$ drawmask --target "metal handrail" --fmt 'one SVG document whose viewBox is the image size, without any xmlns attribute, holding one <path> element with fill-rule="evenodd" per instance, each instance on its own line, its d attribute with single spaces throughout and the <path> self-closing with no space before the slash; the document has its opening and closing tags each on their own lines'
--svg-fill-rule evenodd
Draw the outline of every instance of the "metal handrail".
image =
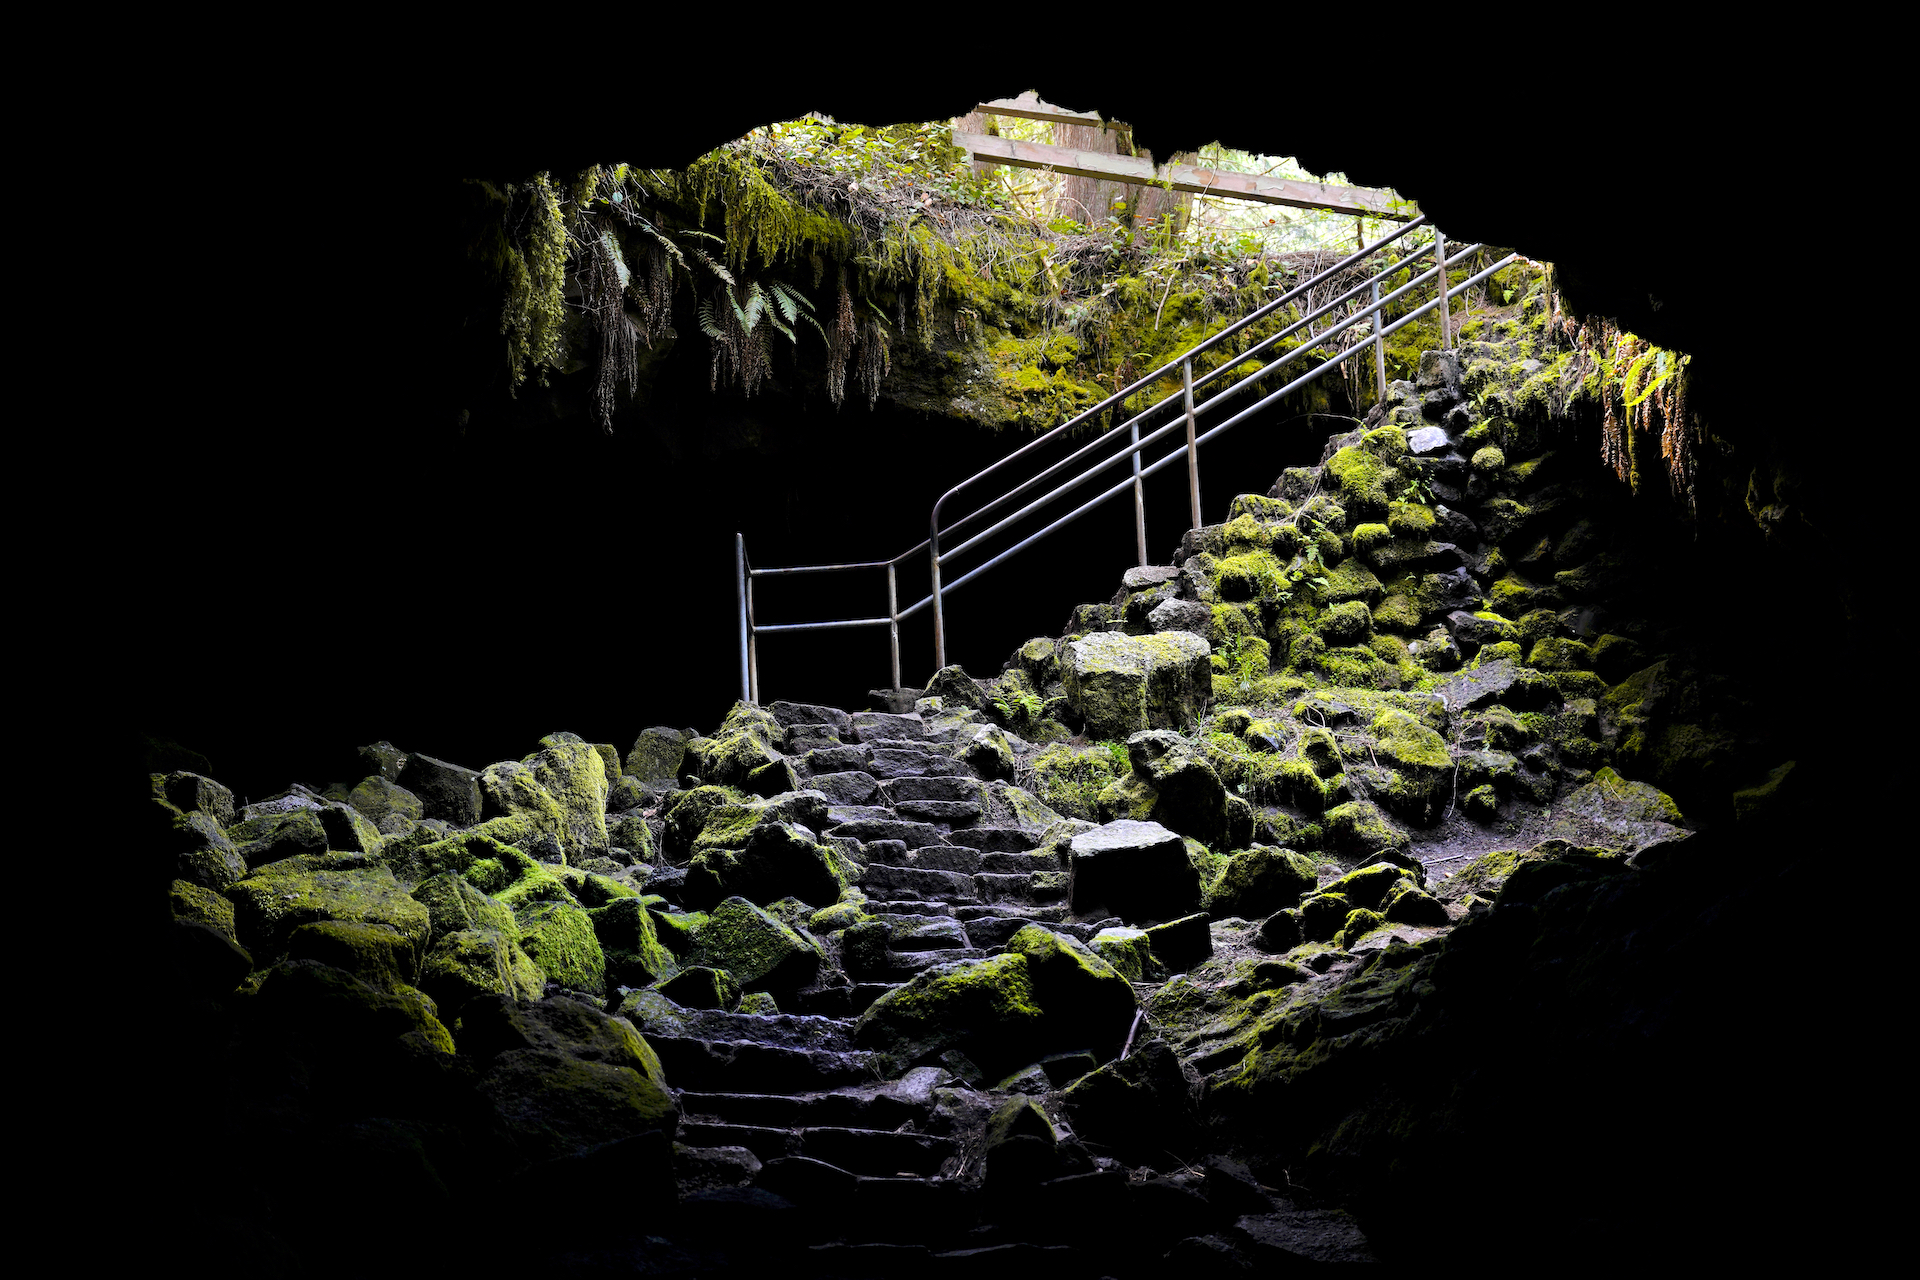
<svg viewBox="0 0 1920 1280">
<path fill-rule="evenodd" d="M 1439 306 L 1450 337 L 1450 299 L 1488 278 L 1519 257 L 1513 253 L 1455 287 L 1438 289 L 1438 296 L 1390 325 L 1381 325 L 1382 310 L 1482 249 L 1477 243 L 1449 255 L 1443 235 L 1388 266 L 1227 362 L 1197 377 L 1191 368 L 1195 358 L 1427 222 L 1424 215 L 1345 258 L 948 490 L 933 504 L 927 539 L 890 560 L 754 569 L 746 557 L 743 535 L 736 534 L 736 566 L 741 635 L 741 685 L 743 699 L 758 702 L 757 634 L 889 626 L 893 688 L 902 688 L 898 623 L 929 606 L 933 608 L 936 669 L 945 665 L 943 596 L 1130 488 L 1134 489 L 1137 553 L 1146 564 L 1143 479 L 1184 458 L 1188 461 L 1192 527 L 1199 527 L 1198 446 L 1314 381 L 1364 349 L 1372 348 L 1378 392 L 1385 395 L 1384 340 L 1388 335 Z M 1121 431 L 1112 430 L 941 528 L 941 508 L 950 498 L 1177 370 L 1181 371 L 1181 388 L 1124 421 L 1126 447 L 1083 468 L 1069 480 L 942 553 L 939 538 L 1009 504 L 1115 440 Z M 884 568 L 887 578 L 888 616 L 804 623 L 758 625 L 752 616 L 754 578 Z M 944 586 L 941 565 L 1049 504 L 1125 458 L 1132 464 L 1126 479 Z M 1201 434 L 1197 418 L 1368 317 L 1375 317 L 1370 335 Z M 903 610 L 898 605 L 897 568 L 923 551 L 929 552 L 930 594 Z M 1197 404 L 1193 392 L 1227 375 L 1304 327 L 1307 340 Z M 1316 335 L 1311 324 L 1364 291 L 1370 293 L 1369 304 Z M 1184 426 L 1187 440 L 1166 456 L 1143 467 L 1141 451 Z M 1411 268 L 1413 260 L 1433 250 L 1435 264 L 1383 296 L 1380 282 Z M 1141 422 L 1178 399 L 1184 412 L 1143 437 Z"/>
</svg>

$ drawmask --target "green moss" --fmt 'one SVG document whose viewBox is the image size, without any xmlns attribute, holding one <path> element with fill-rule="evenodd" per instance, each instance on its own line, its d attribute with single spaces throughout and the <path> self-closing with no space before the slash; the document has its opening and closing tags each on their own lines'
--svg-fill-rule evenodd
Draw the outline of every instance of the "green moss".
<svg viewBox="0 0 1920 1280">
<path fill-rule="evenodd" d="M 1329 605 L 1351 600 L 1361 600 L 1371 605 L 1384 597 L 1384 589 L 1378 577 L 1356 559 L 1349 559 L 1325 575 L 1328 582 L 1321 595 Z"/>
<path fill-rule="evenodd" d="M 1332 477 L 1349 511 L 1365 516 L 1385 513 L 1389 504 L 1389 486 L 1397 480 L 1397 472 L 1372 451 L 1352 446 L 1339 449 L 1326 464 L 1327 473 Z M 1404 435 L 1399 439 L 1404 453 Z"/>
<path fill-rule="evenodd" d="M 1288 580 L 1284 573 L 1284 566 L 1267 550 L 1255 550 L 1220 559 L 1215 567 L 1214 587 L 1220 599 L 1229 602 L 1275 599 L 1288 588 Z"/>
<path fill-rule="evenodd" d="M 1372 724 L 1371 729 L 1381 750 L 1401 764 L 1432 769 L 1451 768 L 1451 759 L 1444 739 L 1407 713 L 1391 710 L 1381 714 Z"/>
<path fill-rule="evenodd" d="M 1117 763 L 1109 752 L 1099 747 L 1078 751 L 1066 744 L 1056 744 L 1045 749 L 1032 758 L 1031 767 L 1037 780 L 1041 800 L 1065 816 L 1089 819 L 1093 818 L 1100 795 L 1128 770 L 1124 763 Z"/>
<path fill-rule="evenodd" d="M 1537 641 L 1527 659 L 1527 664 L 1543 671 L 1554 672 L 1584 671 L 1593 665 L 1592 651 L 1584 644 L 1576 640 L 1556 637 L 1549 637 Z"/>
<path fill-rule="evenodd" d="M 606 959 L 587 911 L 566 902 L 546 901 L 534 903 L 515 913 L 521 934 L 520 944 L 530 958 L 551 980 L 569 988 L 593 994 L 604 994 L 606 986 Z"/>
<path fill-rule="evenodd" d="M 1432 508 L 1421 504 L 1408 502 L 1393 502 L 1390 507 L 1387 524 L 1393 535 L 1411 539 L 1426 540 L 1431 536 L 1436 524 L 1436 517 Z"/>
<path fill-rule="evenodd" d="M 1393 534 L 1386 524 L 1369 522 L 1359 525 L 1354 531 L 1352 537 L 1354 553 L 1359 556 L 1368 556 L 1377 549 L 1385 546 L 1391 541 Z"/>
<path fill-rule="evenodd" d="M 695 936 L 695 960 L 730 972 L 746 989 L 797 988 L 816 974 L 822 956 L 812 942 L 745 898 L 731 897 L 717 906 Z"/>
<path fill-rule="evenodd" d="M 1386 924 L 1386 917 L 1378 911 L 1364 909 L 1355 909 L 1346 916 L 1341 928 L 1333 938 L 1334 945 L 1346 950 L 1369 932 Z"/>
</svg>

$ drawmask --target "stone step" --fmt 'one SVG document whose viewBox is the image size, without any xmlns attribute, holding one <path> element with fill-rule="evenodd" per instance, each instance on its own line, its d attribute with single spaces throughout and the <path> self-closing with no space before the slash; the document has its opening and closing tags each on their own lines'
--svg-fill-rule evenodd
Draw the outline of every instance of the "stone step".
<svg viewBox="0 0 1920 1280">
<path fill-rule="evenodd" d="M 951 826 L 963 826 L 979 819 L 984 812 L 982 804 L 975 801 L 917 800 L 907 799 L 894 802 L 895 813 L 900 816 L 920 821 Z"/>
<path fill-rule="evenodd" d="M 1010 902 L 1028 904 L 1037 904 L 1065 900 L 1067 889 L 1064 876 L 1059 873 L 1051 873 L 1047 879 L 1030 874 L 1015 874 L 982 872 L 973 876 L 974 894 L 979 901 L 991 903 Z"/>
<path fill-rule="evenodd" d="M 973 920 L 1006 917 L 1019 917 L 1029 922 L 1060 925 L 1063 930 L 1075 932 L 1075 936 L 1082 936 L 1079 931 L 1084 929 L 1084 938 L 1090 938 L 1098 930 L 1090 926 L 1064 925 L 1069 913 L 1067 904 L 1062 902 L 1037 905 L 1015 903 L 973 904 L 960 904 L 952 908 L 954 916 L 970 927 Z"/>
<path fill-rule="evenodd" d="M 866 772 L 855 770 L 829 773 L 813 773 L 806 780 L 806 788 L 819 791 L 826 795 L 831 806 L 865 806 L 879 794 L 877 780 Z"/>
<path fill-rule="evenodd" d="M 853 987 L 852 1003 L 856 1017 L 870 1008 L 872 1004 L 883 996 L 905 984 L 900 982 L 874 981 L 856 982 Z"/>
<path fill-rule="evenodd" d="M 848 805 L 830 804 L 827 813 L 829 829 L 848 823 L 868 821 L 891 821 L 895 816 L 893 809 L 885 805 Z"/>
<path fill-rule="evenodd" d="M 994 826 L 975 826 L 967 829 L 964 840 L 965 845 L 979 849 L 983 854 L 994 853 L 1023 853 L 1037 848 L 1040 842 L 1038 836 L 1016 827 Z"/>
<path fill-rule="evenodd" d="M 861 907 L 869 916 L 888 916 L 895 915 L 918 916 L 955 916 L 957 909 L 949 904 L 918 899 L 901 901 L 869 901 Z"/>
<path fill-rule="evenodd" d="M 913 776 L 893 778 L 879 784 L 880 790 L 887 803 L 897 804 L 903 801 L 980 801 L 984 794 L 982 783 L 974 777 L 961 775 L 935 775 L 931 776 Z"/>
<path fill-rule="evenodd" d="M 961 923 L 949 915 L 902 915 L 889 916 L 892 931 L 887 943 L 889 951 L 900 953 L 930 952 L 970 949 L 974 946 Z"/>
<path fill-rule="evenodd" d="M 994 873 L 1026 873 L 1063 871 L 1067 869 L 1058 855 L 1026 852 L 995 852 L 981 855 L 981 864 L 977 870 Z"/>
<path fill-rule="evenodd" d="M 870 766 L 873 756 L 873 748 L 858 744 L 814 749 L 792 761 L 797 772 L 804 780 L 819 774 L 846 772 L 871 772 Z"/>
<path fill-rule="evenodd" d="M 891 779 L 949 776 L 974 777 L 973 771 L 962 761 L 940 749 L 912 744 L 898 744 L 872 748 L 869 760 L 863 764 L 841 766 L 847 768 L 861 768 L 883 782 Z"/>
<path fill-rule="evenodd" d="M 784 1129 L 813 1126 L 827 1126 L 893 1130 L 909 1122 L 922 1129 L 929 1128 L 934 1107 L 933 1090 L 952 1078 L 939 1067 L 914 1068 L 899 1080 L 878 1085 L 845 1088 L 826 1093 L 797 1095 L 746 1093 L 682 1093 L 682 1110 L 689 1119 Z"/>
<path fill-rule="evenodd" d="M 834 1126 L 780 1127 L 719 1123 L 697 1120 L 682 1123 L 679 1141 L 690 1146 L 742 1146 L 764 1162 L 793 1155 L 817 1160 L 856 1175 L 892 1177 L 901 1174 L 924 1176 L 939 1172 L 944 1162 L 957 1153 L 956 1143 L 949 1137 L 905 1131 Z"/>
<path fill-rule="evenodd" d="M 945 870 L 970 875 L 983 869 L 983 856 L 979 851 L 959 845 L 937 845 L 909 851 L 905 862 L 897 865 L 906 865 L 927 869 Z"/>
<path fill-rule="evenodd" d="M 935 825 L 888 817 L 866 818 L 840 822 L 837 826 L 831 827 L 826 834 L 850 837 L 866 842 L 885 840 L 900 840 L 910 848 L 945 844 L 945 832 Z"/>
<path fill-rule="evenodd" d="M 966 925 L 968 936 L 976 946 L 984 948 L 1001 948 L 1020 929 L 1031 925 L 1087 941 L 1095 931 L 1089 926 L 1018 916 L 985 916 L 970 922 Z"/>
<path fill-rule="evenodd" d="M 906 740 L 924 740 L 927 735 L 927 724 L 919 714 L 896 715 L 878 712 L 855 712 L 850 717 L 852 735 L 858 741 L 867 744 L 879 739 Z"/>
<path fill-rule="evenodd" d="M 710 1092 L 808 1093 L 876 1080 L 879 1071 L 870 1052 L 811 1050 L 742 1042 L 714 1041 L 682 1036 L 650 1034 L 646 1038 L 659 1056 L 667 1078 L 678 1088 Z"/>
<path fill-rule="evenodd" d="M 859 880 L 862 890 L 871 896 L 879 892 L 897 896 L 915 895 L 920 897 L 951 902 L 975 902 L 975 877 L 955 872 L 909 866 L 898 866 L 875 861 L 867 864 Z"/>
<path fill-rule="evenodd" d="M 987 958 L 990 953 L 982 947 L 971 947 L 920 951 L 887 951 L 884 964 L 870 969 L 862 969 L 858 975 L 865 981 L 886 979 L 896 984 L 903 983 L 925 970 L 938 965 L 961 961 Z M 857 985 L 854 1002 L 858 1004 Z"/>
<path fill-rule="evenodd" d="M 702 1010 L 680 1009 L 674 1015 L 674 1026 L 661 1028 L 661 1033 L 701 1040 L 754 1043 L 768 1046 L 831 1052 L 853 1052 L 852 1027 L 845 1021 L 835 1017 L 793 1013 L 765 1015 L 741 1013 L 717 1009 Z M 642 1027 L 642 1031 L 650 1036 L 654 1033 Z"/>
</svg>

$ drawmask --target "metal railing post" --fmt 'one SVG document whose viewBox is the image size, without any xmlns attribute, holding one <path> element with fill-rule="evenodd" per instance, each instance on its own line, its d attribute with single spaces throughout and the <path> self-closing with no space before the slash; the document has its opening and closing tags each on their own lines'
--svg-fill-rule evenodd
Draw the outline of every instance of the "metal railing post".
<svg viewBox="0 0 1920 1280">
<path fill-rule="evenodd" d="M 1381 331 L 1384 326 L 1384 314 L 1380 307 L 1381 294 L 1377 279 L 1372 285 L 1371 294 L 1374 308 L 1373 321 L 1377 393 L 1380 401 L 1386 400 L 1386 381 L 1384 367 L 1384 339 Z"/>
<path fill-rule="evenodd" d="M 1446 238 L 1436 229 L 1436 262 L 1440 265 L 1439 278 L 1441 325 L 1441 350 L 1450 350 L 1452 345 L 1452 335 L 1448 294 L 1449 283 L 1446 270 Z"/>
<path fill-rule="evenodd" d="M 747 571 L 743 535 L 736 532 L 736 579 L 739 628 L 739 656 L 740 696 L 743 701 L 751 701 L 751 691 L 749 657 L 749 627 L 747 597 Z"/>
<path fill-rule="evenodd" d="M 757 629 L 755 625 L 753 593 L 753 576 L 749 565 L 746 581 L 746 608 L 748 627 L 748 647 L 749 701 L 759 705 L 759 687 L 757 657 Z"/>
<path fill-rule="evenodd" d="M 931 583 L 931 598 L 935 651 L 935 671 L 945 668 L 944 617 L 941 580 L 938 526 L 936 522 L 930 524 L 929 548 Z"/>
<path fill-rule="evenodd" d="M 1192 380 L 1191 361 L 1187 360 L 1182 363 L 1186 425 L 1187 450 L 1192 528 L 1199 529 L 1202 523 L 1200 491 L 1197 464 L 1196 419 Z"/>
<path fill-rule="evenodd" d="M 1131 456 L 1134 494 L 1137 553 L 1137 563 L 1144 568 L 1148 563 L 1147 542 L 1144 509 L 1144 488 L 1141 473 L 1141 459 L 1138 451 L 1140 441 L 1138 415 L 1130 423 L 1131 444 L 1134 450 Z"/>
<path fill-rule="evenodd" d="M 887 570 L 888 610 L 890 636 L 892 687 L 897 694 L 902 687 L 898 622 L 897 583 L 896 566 L 889 562 Z"/>
</svg>

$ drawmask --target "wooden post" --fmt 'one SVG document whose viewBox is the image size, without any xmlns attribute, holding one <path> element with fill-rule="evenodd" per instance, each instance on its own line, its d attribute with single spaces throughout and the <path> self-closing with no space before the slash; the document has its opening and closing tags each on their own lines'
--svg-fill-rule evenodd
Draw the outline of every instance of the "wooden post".
<svg viewBox="0 0 1920 1280">
<path fill-rule="evenodd" d="M 1446 238 L 1436 230 L 1436 261 L 1439 266 L 1440 310 L 1442 331 L 1441 338 L 1441 350 L 1450 350 L 1452 346 L 1452 333 L 1450 317 L 1450 307 L 1447 295 L 1448 289 Z"/>
</svg>

